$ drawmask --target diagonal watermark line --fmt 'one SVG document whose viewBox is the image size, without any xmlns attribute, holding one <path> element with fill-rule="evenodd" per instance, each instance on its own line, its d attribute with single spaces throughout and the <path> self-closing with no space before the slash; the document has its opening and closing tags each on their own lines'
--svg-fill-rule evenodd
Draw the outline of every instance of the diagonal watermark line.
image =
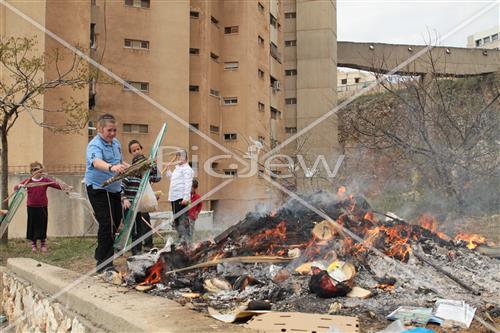
<svg viewBox="0 0 500 333">
<path fill-rule="evenodd" d="M 0 0 L 0 3 L 13 12 L 24 19 L 37 28 L 86 61 L 136 94 L 148 102 L 152 105 L 195 133 L 201 136 L 205 140 L 223 151 L 229 154 L 246 167 L 248 168 L 248 164 L 246 160 L 242 158 L 237 154 L 213 139 L 208 135 L 191 125 L 179 116 L 165 107 L 155 100 L 134 87 L 124 80 L 119 76 L 84 53 L 80 50 L 69 43 L 62 38 L 39 23 L 32 18 L 21 11 L 5 0 Z"/>
<path fill-rule="evenodd" d="M 111 257 L 107 259 L 95 268 L 89 271 L 56 293 L 48 297 L 48 303 L 52 302 L 56 300 L 61 296 L 88 278 L 97 271 L 108 266 L 115 259 L 121 256 L 130 249 L 144 240 L 148 237 L 156 232 L 161 228 L 161 223 L 160 225 L 152 229 L 147 233 L 131 243 L 130 245 L 124 247 L 123 249 L 116 253 Z M 192 203 L 193 206 L 201 202 L 206 198 L 215 193 L 232 182 L 235 178 L 227 180 L 215 187 L 211 190 Z M 19 322 L 24 320 L 27 316 L 38 311 L 42 311 L 42 308 L 38 308 L 22 313 L 24 314 L 12 322 L 6 327 L 1 330 L 6 331 L 14 329 Z M 177 213 L 172 216 L 172 221 L 186 212 L 191 208 L 189 204 L 187 206 Z"/>
<path fill-rule="evenodd" d="M 424 48 L 394 68 L 383 77 L 382 76 L 366 87 L 362 89 L 352 96 L 347 99 L 343 102 L 318 118 L 302 129 L 295 134 L 291 136 L 278 145 L 262 156 L 263 160 L 269 156 L 308 132 L 313 128 L 324 121 L 328 118 L 333 115 L 359 97 L 372 90 L 376 87 L 389 76 L 393 75 L 406 65 L 419 58 L 427 52 L 436 46 L 429 45 Z M 499 4 L 500 0 L 495 0 L 475 13 L 470 17 L 456 26 L 441 37 L 437 38 L 436 44 L 440 43 L 445 40 L 476 19 L 494 6 Z"/>
<path fill-rule="evenodd" d="M 448 297 L 441 287 L 431 284 L 423 277 L 415 274 L 414 270 L 407 267 L 397 260 L 385 254 L 371 245 L 365 243 L 363 238 L 360 237 L 342 225 L 338 223 L 323 211 L 312 205 L 293 192 L 287 189 L 277 182 L 273 180 L 267 175 L 263 174 L 264 179 L 265 179 L 281 191 L 300 203 L 300 204 L 309 209 L 331 223 L 337 230 L 345 233 L 364 247 L 370 250 L 393 267 L 397 268 L 416 283 L 420 283 L 424 287 L 437 292 L 438 296 L 446 299 Z M 474 317 L 477 321 L 487 328 L 494 332 L 498 332 L 498 330 L 475 313 Z"/>
</svg>

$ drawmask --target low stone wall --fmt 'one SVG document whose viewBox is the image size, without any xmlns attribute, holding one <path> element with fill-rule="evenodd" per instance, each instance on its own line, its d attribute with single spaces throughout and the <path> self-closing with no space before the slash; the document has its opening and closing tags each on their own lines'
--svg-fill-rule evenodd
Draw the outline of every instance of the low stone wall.
<svg viewBox="0 0 500 333">
<path fill-rule="evenodd" d="M 55 302 L 50 303 L 44 293 L 20 278 L 12 274 L 5 271 L 2 275 L 2 309 L 8 320 L 8 325 L 12 325 L 19 332 L 88 332 L 92 331 L 88 325 L 83 324 L 83 320 L 59 303 Z"/>
<path fill-rule="evenodd" d="M 234 333 L 253 332 L 240 326 L 222 323 L 208 316 L 191 310 L 169 299 L 150 295 L 107 283 L 96 277 L 84 276 L 78 273 L 26 258 L 10 258 L 7 262 L 7 267 L 3 274 L 3 292 L 2 307 L 9 320 L 9 324 L 14 324 L 18 332 L 164 332 L 169 333 L 230 332 Z"/>
</svg>

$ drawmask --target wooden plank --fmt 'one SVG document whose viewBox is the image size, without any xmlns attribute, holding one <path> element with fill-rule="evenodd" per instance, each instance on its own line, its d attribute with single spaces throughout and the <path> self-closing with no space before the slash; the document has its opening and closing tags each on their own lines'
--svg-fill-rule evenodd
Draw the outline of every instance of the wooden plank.
<svg viewBox="0 0 500 333">
<path fill-rule="evenodd" d="M 221 263 L 277 263 L 288 262 L 294 259 L 293 258 L 274 256 L 244 256 L 240 257 L 235 257 L 218 259 L 209 261 L 178 269 L 165 272 L 164 274 L 171 274 L 184 271 L 214 266 Z"/>
</svg>

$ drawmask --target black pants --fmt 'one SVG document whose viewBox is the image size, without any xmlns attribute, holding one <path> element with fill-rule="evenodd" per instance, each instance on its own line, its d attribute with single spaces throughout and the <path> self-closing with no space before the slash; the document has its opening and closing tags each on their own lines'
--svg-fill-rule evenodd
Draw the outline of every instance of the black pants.
<svg viewBox="0 0 500 333">
<path fill-rule="evenodd" d="M 173 219 L 173 226 L 176 230 L 178 232 L 180 239 L 185 234 L 184 230 L 186 225 L 189 225 L 188 214 L 188 210 L 186 209 L 186 211 L 180 215 Z M 187 208 L 185 207 L 187 206 L 181 204 L 182 200 L 183 199 L 179 199 L 171 202 L 173 215 L 175 215 L 179 213 L 182 209 Z"/>
<path fill-rule="evenodd" d="M 122 216 L 121 197 L 120 193 L 113 193 L 100 189 L 96 190 L 89 186 L 88 185 L 87 190 L 89 199 L 94 211 L 96 219 L 99 224 L 97 236 L 97 247 L 95 251 L 95 258 L 98 266 L 108 259 L 113 256 L 114 252 L 113 245 L 116 231 L 119 226 Z M 113 262 L 111 261 L 102 268 L 104 268 L 113 266 Z"/>
<path fill-rule="evenodd" d="M 149 213 L 142 213 L 142 215 L 147 222 L 149 224 L 147 224 L 143 222 L 144 234 L 150 233 L 148 237 L 146 237 L 144 241 L 144 245 L 146 248 L 150 248 L 154 247 L 153 242 L 153 234 L 149 232 L 152 230 L 150 226 L 151 224 L 151 219 Z"/>
<path fill-rule="evenodd" d="M 26 238 L 33 241 L 40 240 L 44 241 L 47 237 L 47 232 L 48 212 L 47 207 L 33 207 L 27 206 L 27 231 Z"/>
<path fill-rule="evenodd" d="M 142 237 L 152 230 L 147 224 L 150 223 L 150 217 L 148 213 L 144 213 L 138 212 L 136 216 L 134 224 L 132 230 L 132 242 L 134 242 L 138 239 Z M 152 234 L 145 238 L 145 239 L 133 246 L 131 250 L 133 255 L 140 254 L 142 250 L 142 243 L 146 247 L 153 248 Z M 124 213 L 126 217 L 129 211 L 128 209 L 127 209 Z M 145 220 L 148 222 L 146 223 L 143 221 Z"/>
</svg>

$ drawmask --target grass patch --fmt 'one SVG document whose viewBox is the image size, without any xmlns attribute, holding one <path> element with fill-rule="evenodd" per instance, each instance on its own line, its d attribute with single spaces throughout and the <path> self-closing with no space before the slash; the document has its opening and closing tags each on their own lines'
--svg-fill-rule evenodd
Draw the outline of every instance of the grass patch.
<svg viewBox="0 0 500 333">
<path fill-rule="evenodd" d="M 47 241 L 48 251 L 45 253 L 38 251 L 34 254 L 31 250 L 31 242 L 23 239 L 9 239 L 8 245 L 0 245 L 0 265 L 6 265 L 8 258 L 22 257 L 31 258 L 43 262 L 57 266 L 74 270 L 81 271 L 87 268 L 91 268 L 96 264 L 93 258 L 96 242 L 95 237 L 89 238 L 82 237 L 66 238 L 61 237 L 59 238 L 49 238 Z"/>
</svg>

